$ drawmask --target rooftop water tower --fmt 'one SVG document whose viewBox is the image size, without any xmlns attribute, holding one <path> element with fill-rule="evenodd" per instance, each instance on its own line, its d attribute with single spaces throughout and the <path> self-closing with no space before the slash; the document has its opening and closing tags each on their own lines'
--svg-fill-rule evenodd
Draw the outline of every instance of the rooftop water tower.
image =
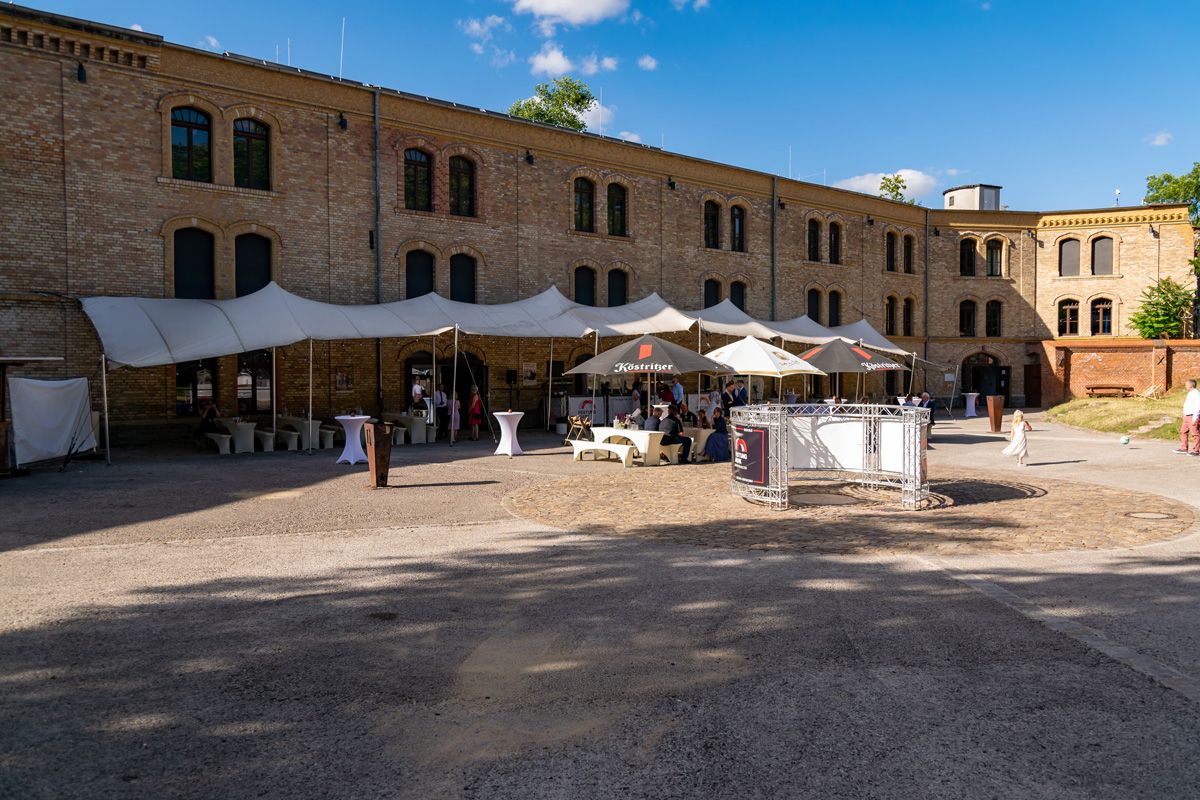
<svg viewBox="0 0 1200 800">
<path fill-rule="evenodd" d="M 973 184 L 953 187 L 943 192 L 944 209 L 969 210 L 1001 210 L 1000 199 L 1001 185 Z"/>
</svg>

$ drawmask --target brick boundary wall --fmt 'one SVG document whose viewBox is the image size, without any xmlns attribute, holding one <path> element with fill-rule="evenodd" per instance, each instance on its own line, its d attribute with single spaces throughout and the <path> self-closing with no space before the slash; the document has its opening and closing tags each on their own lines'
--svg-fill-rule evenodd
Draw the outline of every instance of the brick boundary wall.
<svg viewBox="0 0 1200 800">
<path fill-rule="evenodd" d="M 1200 340 L 1111 340 L 1100 342 L 1089 339 L 1043 341 L 1045 356 L 1043 363 L 1043 394 L 1046 407 L 1087 395 L 1086 386 L 1101 384 L 1129 385 L 1139 394 L 1154 386 L 1164 392 L 1181 385 L 1187 379 L 1193 377 L 1200 379 Z"/>
</svg>

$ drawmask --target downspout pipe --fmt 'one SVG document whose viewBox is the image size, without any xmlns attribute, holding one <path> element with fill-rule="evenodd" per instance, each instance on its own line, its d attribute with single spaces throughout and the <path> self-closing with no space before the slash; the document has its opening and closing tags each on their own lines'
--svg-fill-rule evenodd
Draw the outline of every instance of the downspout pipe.
<svg viewBox="0 0 1200 800">
<path fill-rule="evenodd" d="M 927 206 L 925 212 L 924 238 L 925 242 L 924 250 L 923 303 L 923 357 L 928 360 L 930 339 L 929 328 L 929 279 L 931 239 L 930 210 Z"/>
<path fill-rule="evenodd" d="M 778 201 L 778 176 L 772 176 L 772 191 L 770 225 L 770 320 L 777 320 L 777 223 Z"/>
<path fill-rule="evenodd" d="M 380 153 L 380 91 L 376 88 L 373 93 L 374 122 L 374 223 L 375 277 L 375 304 L 382 304 L 382 255 L 381 220 L 381 176 Z M 384 412 L 383 367 L 382 341 L 376 338 L 376 365 L 377 409 L 380 416 Z"/>
</svg>

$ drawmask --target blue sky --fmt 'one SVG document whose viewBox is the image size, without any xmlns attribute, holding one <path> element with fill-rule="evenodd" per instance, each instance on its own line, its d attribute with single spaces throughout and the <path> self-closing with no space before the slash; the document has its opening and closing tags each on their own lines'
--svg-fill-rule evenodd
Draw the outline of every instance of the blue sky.
<svg viewBox="0 0 1200 800">
<path fill-rule="evenodd" d="M 250 55 L 285 62 L 290 38 L 292 65 L 336 75 L 342 16 L 346 18 L 344 75 L 348 78 L 498 110 L 565 70 L 587 82 L 603 100 L 604 133 L 629 137 L 677 152 L 780 174 L 795 177 L 873 191 L 877 173 L 905 170 L 922 203 L 939 208 L 941 190 L 963 182 L 1003 184 L 1002 201 L 1014 209 L 1092 208 L 1112 205 L 1118 187 L 1122 205 L 1140 204 L 1148 173 L 1187 171 L 1200 156 L 1200 105 L 1194 98 L 1194 2 L 1175 0 L 1154 3 L 987 0 L 768 2 L 741 0 L 490 0 L 315 3 L 308 0 L 186 3 L 46 1 L 39 8 L 161 34 L 171 42 Z"/>
</svg>

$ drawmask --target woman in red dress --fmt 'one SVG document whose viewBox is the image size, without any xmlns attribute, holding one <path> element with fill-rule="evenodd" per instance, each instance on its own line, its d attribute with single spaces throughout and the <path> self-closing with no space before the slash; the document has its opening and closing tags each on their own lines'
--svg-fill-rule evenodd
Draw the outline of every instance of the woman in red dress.
<svg viewBox="0 0 1200 800">
<path fill-rule="evenodd" d="M 479 441 L 479 427 L 483 420 L 483 406 L 481 397 L 477 386 L 472 384 L 470 397 L 468 401 L 468 423 L 471 429 L 471 436 L 472 440 Z"/>
</svg>

